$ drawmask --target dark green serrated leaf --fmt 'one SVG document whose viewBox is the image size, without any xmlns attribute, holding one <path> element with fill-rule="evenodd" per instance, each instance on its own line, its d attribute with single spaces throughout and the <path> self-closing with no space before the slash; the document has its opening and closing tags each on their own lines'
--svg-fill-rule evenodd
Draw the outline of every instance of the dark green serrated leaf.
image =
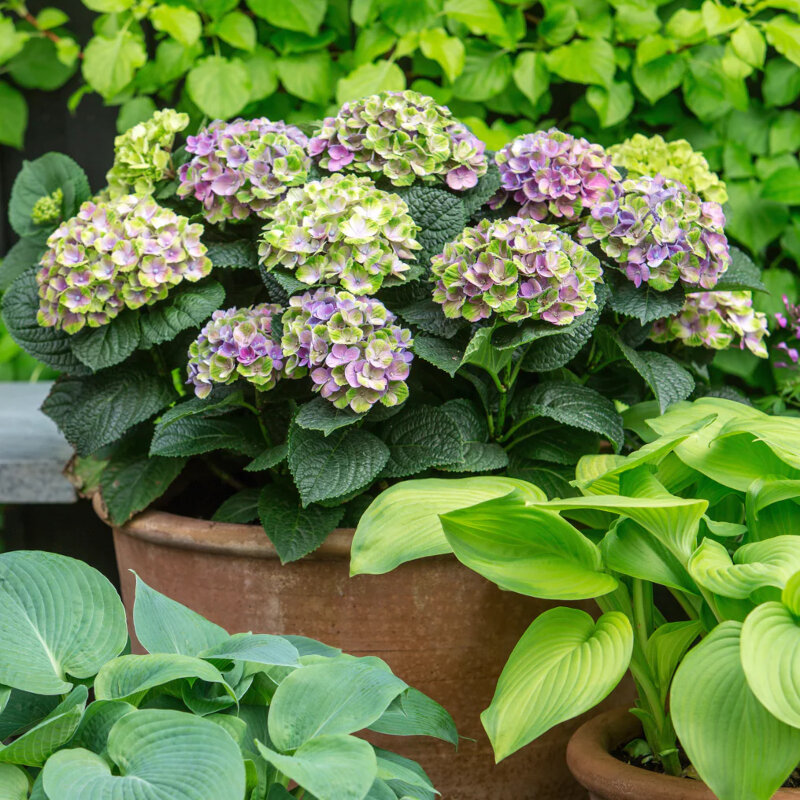
<svg viewBox="0 0 800 800">
<path fill-rule="evenodd" d="M 70 343 L 73 351 L 80 361 L 95 372 L 120 363 L 133 353 L 138 346 L 141 338 L 138 311 L 126 310 L 107 324 L 96 328 L 85 328 L 71 337 Z"/>
<path fill-rule="evenodd" d="M 462 438 L 458 426 L 446 412 L 434 406 L 415 406 L 407 409 L 389 422 L 383 439 L 389 445 L 390 457 L 382 473 L 382 477 L 406 477 L 433 467 L 454 463 L 460 460 L 462 453 Z"/>
<path fill-rule="evenodd" d="M 466 323 L 463 319 L 449 319 L 444 315 L 441 305 L 429 299 L 423 299 L 397 309 L 396 313 L 408 324 L 413 325 L 426 333 L 449 340 L 465 327 Z"/>
<path fill-rule="evenodd" d="M 326 436 L 338 429 L 359 422 L 366 414 L 358 414 L 349 409 L 338 409 L 329 401 L 322 397 L 316 397 L 300 407 L 294 419 L 295 424 L 304 429 L 320 431 Z"/>
<path fill-rule="evenodd" d="M 339 524 L 345 511 L 343 506 L 327 508 L 314 504 L 303 508 L 298 497 L 288 489 L 275 485 L 268 485 L 263 488 L 260 495 L 258 509 L 262 526 L 275 547 L 283 564 L 299 559 L 318 548 L 327 537 Z"/>
<path fill-rule="evenodd" d="M 534 462 L 512 456 L 509 466 L 506 473 L 510 477 L 521 479 L 534 484 L 543 490 L 549 499 L 564 498 L 578 496 L 579 492 L 569 484 L 574 476 L 574 470 L 570 467 L 558 467 Z"/>
<path fill-rule="evenodd" d="M 264 440 L 256 418 L 250 414 L 237 413 L 223 416 L 205 416 L 201 415 L 185 416 L 172 420 L 162 419 L 156 426 L 149 454 L 172 457 L 198 455 L 218 450 L 227 450 L 243 454 L 253 458 L 263 450 Z"/>
<path fill-rule="evenodd" d="M 505 351 L 512 350 L 543 338 L 568 334 L 579 326 L 575 322 L 565 326 L 557 326 L 550 323 L 538 320 L 533 320 L 515 324 L 503 325 L 495 329 L 491 337 L 491 343 L 494 348 Z"/>
<path fill-rule="evenodd" d="M 112 522 L 117 525 L 123 524 L 136 513 L 148 507 L 166 491 L 185 466 L 186 458 L 165 458 L 144 454 L 120 457 L 112 457 L 102 475 L 101 482 L 102 496 Z"/>
<path fill-rule="evenodd" d="M 4 322 L 13 340 L 29 355 L 56 370 L 75 375 L 85 375 L 89 370 L 77 358 L 72 351 L 69 335 L 53 327 L 45 328 L 38 325 L 36 318 L 39 305 L 38 287 L 33 270 L 19 276 L 3 297 L 2 308 Z"/>
<path fill-rule="evenodd" d="M 88 455 L 120 438 L 127 430 L 153 416 L 172 402 L 176 395 L 171 382 L 159 376 L 147 362 L 135 361 L 105 372 L 83 378 L 72 377 L 58 379 L 41 408 L 56 423 L 80 456 Z"/>
<path fill-rule="evenodd" d="M 720 278 L 715 286 L 713 291 L 751 291 L 766 292 L 767 289 L 761 278 L 761 271 L 748 254 L 736 247 L 730 247 L 732 261 L 728 269 Z"/>
<path fill-rule="evenodd" d="M 255 243 L 245 239 L 241 239 L 230 242 L 207 242 L 207 255 L 210 259 L 214 268 L 240 268 L 257 269 L 259 264 L 258 252 Z"/>
<path fill-rule="evenodd" d="M 36 268 L 45 249 L 43 245 L 35 239 L 22 238 L 12 246 L 0 263 L 0 292 L 8 289 L 18 276 L 30 269 Z"/>
<path fill-rule="evenodd" d="M 552 381 L 540 384 L 519 394 L 515 399 L 512 410 L 516 419 L 543 417 L 551 419 L 562 424 L 599 434 L 610 441 L 616 452 L 620 451 L 624 438 L 622 419 L 612 402 L 591 388 L 576 383 Z"/>
<path fill-rule="evenodd" d="M 141 347 L 147 348 L 173 339 L 179 333 L 184 330 L 201 326 L 214 312 L 222 307 L 225 299 L 225 292 L 222 286 L 214 281 L 206 281 L 200 284 L 182 289 L 166 300 L 153 306 L 146 307 L 138 313 L 141 327 Z"/>
<path fill-rule="evenodd" d="M 562 465 L 575 465 L 582 456 L 596 453 L 598 448 L 598 436 L 588 435 L 584 432 L 580 435 L 576 435 L 575 430 L 568 428 L 558 428 L 556 429 L 543 431 L 534 436 L 527 438 L 513 449 L 513 453 L 530 460 Z"/>
<path fill-rule="evenodd" d="M 412 348 L 415 354 L 453 377 L 461 366 L 464 356 L 464 346 L 456 342 L 431 336 L 420 335 L 415 337 Z"/>
<path fill-rule="evenodd" d="M 559 369 L 569 363 L 583 348 L 591 338 L 601 314 L 602 307 L 592 310 L 577 318 L 573 324 L 569 325 L 562 335 L 537 340 L 532 342 L 526 352 L 520 369 L 531 372 L 544 372 Z"/>
<path fill-rule="evenodd" d="M 288 443 L 284 443 L 273 447 L 269 447 L 245 467 L 245 471 L 252 472 L 264 471 L 276 466 L 286 460 L 288 453 Z"/>
<path fill-rule="evenodd" d="M 441 410 L 449 416 L 458 428 L 462 439 L 462 455 L 455 463 L 440 466 L 439 469 L 451 472 L 487 472 L 504 468 L 508 463 L 508 457 L 504 449 L 499 444 L 487 442 L 489 434 L 486 418 L 467 399 L 458 399 L 449 401 L 441 406 Z"/>
<path fill-rule="evenodd" d="M 268 272 L 262 267 L 263 274 L 274 280 L 285 294 L 287 298 L 299 292 L 309 291 L 310 287 L 309 285 L 297 279 L 291 273 L 278 269 L 274 269 Z"/>
<path fill-rule="evenodd" d="M 466 212 L 468 217 L 472 217 L 484 205 L 491 199 L 500 188 L 501 184 L 501 178 L 499 170 L 493 158 L 489 157 L 489 165 L 486 174 L 480 177 L 476 186 L 458 194 L 464 204 Z"/>
<path fill-rule="evenodd" d="M 339 429 L 327 436 L 319 431 L 292 426 L 289 435 L 288 465 L 304 507 L 314 502 L 348 496 L 372 483 L 389 460 L 389 449 L 378 437 L 364 430 L 352 429 Z"/>
<path fill-rule="evenodd" d="M 233 386 L 220 385 L 215 387 L 210 395 L 204 398 L 191 397 L 180 401 L 162 415 L 159 424 L 167 424 L 186 417 L 199 416 L 216 416 L 232 412 L 237 406 L 241 406 L 244 401 L 241 390 Z"/>
<path fill-rule="evenodd" d="M 259 519 L 258 506 L 261 489 L 257 488 L 248 488 L 238 492 L 226 500 L 217 510 L 212 517 L 212 521 L 242 524 L 248 524 Z"/>
<path fill-rule="evenodd" d="M 695 387 L 695 381 L 691 373 L 665 354 L 652 351 L 646 351 L 636 350 L 626 345 L 617 338 L 617 344 L 620 350 L 627 360 L 645 381 L 652 391 L 659 405 L 662 415 L 671 404 L 687 399 Z"/>
<path fill-rule="evenodd" d="M 681 286 L 677 285 L 664 292 L 654 290 L 647 284 L 643 284 L 638 288 L 631 282 L 621 277 L 616 283 L 611 293 L 608 303 L 611 309 L 622 315 L 637 318 L 643 325 L 656 320 L 676 314 L 682 309 L 685 301 L 685 292 Z"/>
</svg>

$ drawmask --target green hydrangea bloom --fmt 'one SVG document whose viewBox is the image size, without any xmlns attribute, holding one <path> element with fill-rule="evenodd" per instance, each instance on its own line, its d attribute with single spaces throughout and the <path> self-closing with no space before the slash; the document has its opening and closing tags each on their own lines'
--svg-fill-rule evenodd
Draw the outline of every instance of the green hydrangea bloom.
<svg viewBox="0 0 800 800">
<path fill-rule="evenodd" d="M 189 115 L 170 109 L 165 109 L 154 113 L 150 119 L 136 125 L 115 138 L 115 154 L 114 163 L 106 176 L 111 197 L 116 197 L 132 193 L 139 194 L 148 194 L 152 192 L 157 182 L 167 177 L 169 173 L 172 149 L 176 134 L 186 128 L 189 123 Z"/>
<path fill-rule="evenodd" d="M 39 198 L 35 203 L 31 212 L 31 219 L 35 224 L 40 225 L 56 222 L 61 218 L 64 196 L 62 188 L 58 188 L 48 195 Z"/>
<path fill-rule="evenodd" d="M 267 270 L 283 267 L 294 271 L 296 279 L 306 284 L 335 283 L 356 294 L 375 294 L 388 276 L 402 278 L 415 251 L 421 247 L 414 237 L 418 229 L 408 212 L 408 206 L 398 195 L 379 190 L 369 178 L 338 174 L 290 190 L 272 212 L 273 219 L 263 227 L 259 255 Z"/>
<path fill-rule="evenodd" d="M 611 156 L 614 166 L 626 168 L 631 178 L 659 174 L 682 183 L 691 191 L 699 195 L 705 200 L 712 201 L 722 204 L 728 199 L 725 183 L 711 170 L 707 161 L 701 152 L 694 151 L 688 141 L 683 139 L 667 142 L 659 135 L 648 137 L 638 133 L 621 143 L 608 148 L 607 153 Z"/>
</svg>

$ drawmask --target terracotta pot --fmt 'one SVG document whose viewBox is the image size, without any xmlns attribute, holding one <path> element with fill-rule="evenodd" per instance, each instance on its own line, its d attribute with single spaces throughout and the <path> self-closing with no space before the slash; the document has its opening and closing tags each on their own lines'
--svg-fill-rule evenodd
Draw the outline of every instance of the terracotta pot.
<svg viewBox="0 0 800 800">
<path fill-rule="evenodd" d="M 145 582 L 233 632 L 245 631 L 304 634 L 357 655 L 376 655 L 389 663 L 396 674 L 446 707 L 454 717 L 463 740 L 455 753 L 453 746 L 423 737 L 375 737 L 375 742 L 420 762 L 446 800 L 484 800 L 488 797 L 519 800 L 577 800 L 583 794 L 566 769 L 566 742 L 581 720 L 562 725 L 496 767 L 490 746 L 478 715 L 490 703 L 499 674 L 517 640 L 536 616 L 554 604 L 504 592 L 459 564 L 451 555 L 410 562 L 386 575 L 349 577 L 349 554 L 353 530 L 335 530 L 318 550 L 300 561 L 283 566 L 261 527 L 207 522 L 149 510 L 113 532 L 124 602 L 132 620 L 134 570 Z M 96 500 L 96 508 L 102 517 L 102 504 Z M 614 704 L 627 701 L 623 694 Z"/>
<path fill-rule="evenodd" d="M 615 708 L 602 713 L 582 725 L 570 739 L 567 751 L 567 763 L 572 774 L 589 793 L 590 800 L 716 800 L 716 796 L 706 785 L 699 781 L 656 773 L 624 763 L 611 755 L 614 750 L 642 734 L 641 724 L 626 708 Z M 800 789 L 780 789 L 771 800 L 800 800 Z"/>
</svg>

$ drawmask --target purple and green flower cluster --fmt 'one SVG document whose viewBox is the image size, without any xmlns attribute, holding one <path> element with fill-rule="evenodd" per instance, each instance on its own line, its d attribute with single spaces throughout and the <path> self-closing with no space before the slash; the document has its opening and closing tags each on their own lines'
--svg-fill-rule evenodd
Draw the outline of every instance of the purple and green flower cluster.
<svg viewBox="0 0 800 800">
<path fill-rule="evenodd" d="M 659 291 L 668 290 L 679 281 L 688 286 L 712 289 L 731 263 L 728 242 L 723 230 L 725 219 L 721 206 L 716 202 L 704 201 L 681 183 L 659 176 L 626 180 L 609 188 L 603 200 L 593 206 L 590 216 L 577 232 L 582 244 L 597 242 L 605 254 L 615 261 L 637 287 L 644 283 Z"/>
<path fill-rule="evenodd" d="M 798 340 L 800 340 L 800 305 L 791 303 L 787 295 L 783 295 L 782 298 L 786 312 L 773 314 L 777 325 L 776 336 L 781 337 L 775 349 L 784 354 L 787 360 L 775 361 L 774 366 L 778 368 L 787 368 L 796 367 L 800 359 L 800 352 L 798 348 Z"/>
<path fill-rule="evenodd" d="M 282 314 L 281 306 L 270 304 L 261 304 L 246 308 L 215 311 L 189 349 L 188 377 L 198 397 L 205 398 L 211 391 L 214 384 L 231 384 L 239 377 L 244 378 L 262 390 L 272 389 L 281 375 L 283 364 L 283 355 L 280 345 L 273 337 L 273 318 Z"/>
<path fill-rule="evenodd" d="M 432 271 L 437 280 L 432 299 L 441 304 L 446 317 L 463 317 L 470 321 L 485 319 L 495 313 L 511 323 L 530 318 L 558 325 L 568 324 L 591 308 L 596 308 L 595 284 L 603 277 L 599 259 L 554 226 L 519 217 L 505 220 L 483 221 L 476 227 L 466 229 L 458 240 L 445 245 L 444 252 L 432 258 Z"/>
<path fill-rule="evenodd" d="M 296 279 L 306 284 L 335 283 L 356 294 L 375 294 L 388 276 L 402 279 L 419 244 L 414 237 L 418 229 L 408 212 L 407 204 L 397 195 L 379 190 L 370 178 L 337 174 L 289 191 L 285 199 L 273 210 L 272 219 L 263 229 L 259 254 L 268 271 L 280 266 L 292 270 Z"/>
<path fill-rule="evenodd" d="M 730 347 L 738 336 L 740 349 L 746 348 L 759 357 L 768 357 L 764 339 L 767 334 L 767 323 L 765 314 L 753 310 L 752 292 L 746 291 L 719 291 L 687 294 L 683 310 L 673 317 L 658 320 L 654 323 L 651 338 L 657 342 L 679 341 L 688 346 L 721 350 Z"/>
<path fill-rule="evenodd" d="M 290 306 L 283 316 L 282 346 L 285 358 L 285 371 L 289 377 L 300 376 L 309 372 L 316 391 L 340 409 L 348 407 L 358 413 L 366 412 L 377 402 L 389 407 L 402 403 L 409 395 L 406 380 L 413 357 L 411 332 L 395 324 L 396 317 L 377 299 L 328 288 L 321 288 L 290 299 Z"/>
<path fill-rule="evenodd" d="M 510 198 L 520 205 L 518 215 L 540 221 L 549 217 L 575 219 L 586 209 L 592 209 L 604 196 L 607 190 L 621 178 L 602 146 L 552 128 L 547 131 L 541 131 L 517 137 L 494 156 L 501 175 L 502 184 L 499 193 L 493 198 L 491 206 L 498 209 Z"/>
<path fill-rule="evenodd" d="M 44 327 L 57 327 L 73 335 L 85 326 L 98 327 L 106 324 L 125 308 L 135 309 L 165 299 L 170 289 L 185 280 L 197 281 L 209 274 L 212 261 L 206 256 L 207 248 L 199 241 L 204 228 L 157 204 L 152 198 L 127 195 L 112 200 L 84 202 L 76 216 L 64 222 L 50 235 L 37 277 L 41 305 L 36 320 Z"/>
<path fill-rule="evenodd" d="M 178 193 L 180 197 L 192 196 L 202 204 L 204 217 L 211 223 L 243 220 L 254 214 L 261 218 L 268 217 L 272 208 L 283 198 L 289 187 L 305 183 L 311 162 L 307 152 L 308 139 L 299 128 L 280 122 L 270 122 L 266 117 L 253 120 L 238 119 L 229 123 L 218 120 L 187 139 L 186 150 L 194 157 L 180 168 Z"/>
<path fill-rule="evenodd" d="M 452 190 L 471 189 L 488 169 L 484 144 L 460 122 L 454 118 L 448 108 L 437 104 L 434 99 L 410 90 L 401 92 L 387 91 L 342 105 L 337 116 L 327 118 L 310 142 L 309 151 L 322 167 L 332 172 L 345 171 L 386 176 L 394 186 L 410 186 L 417 178 L 427 181 L 443 179 Z"/>
</svg>

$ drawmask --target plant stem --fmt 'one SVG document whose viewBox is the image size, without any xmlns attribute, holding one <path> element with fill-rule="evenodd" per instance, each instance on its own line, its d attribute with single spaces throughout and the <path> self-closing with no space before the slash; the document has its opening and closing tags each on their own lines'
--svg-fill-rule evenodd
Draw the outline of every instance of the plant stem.
<svg viewBox="0 0 800 800">
<path fill-rule="evenodd" d="M 244 484 L 226 471 L 209 458 L 204 458 L 204 461 L 209 470 L 227 484 L 238 491 L 242 491 L 248 487 Z"/>
</svg>

